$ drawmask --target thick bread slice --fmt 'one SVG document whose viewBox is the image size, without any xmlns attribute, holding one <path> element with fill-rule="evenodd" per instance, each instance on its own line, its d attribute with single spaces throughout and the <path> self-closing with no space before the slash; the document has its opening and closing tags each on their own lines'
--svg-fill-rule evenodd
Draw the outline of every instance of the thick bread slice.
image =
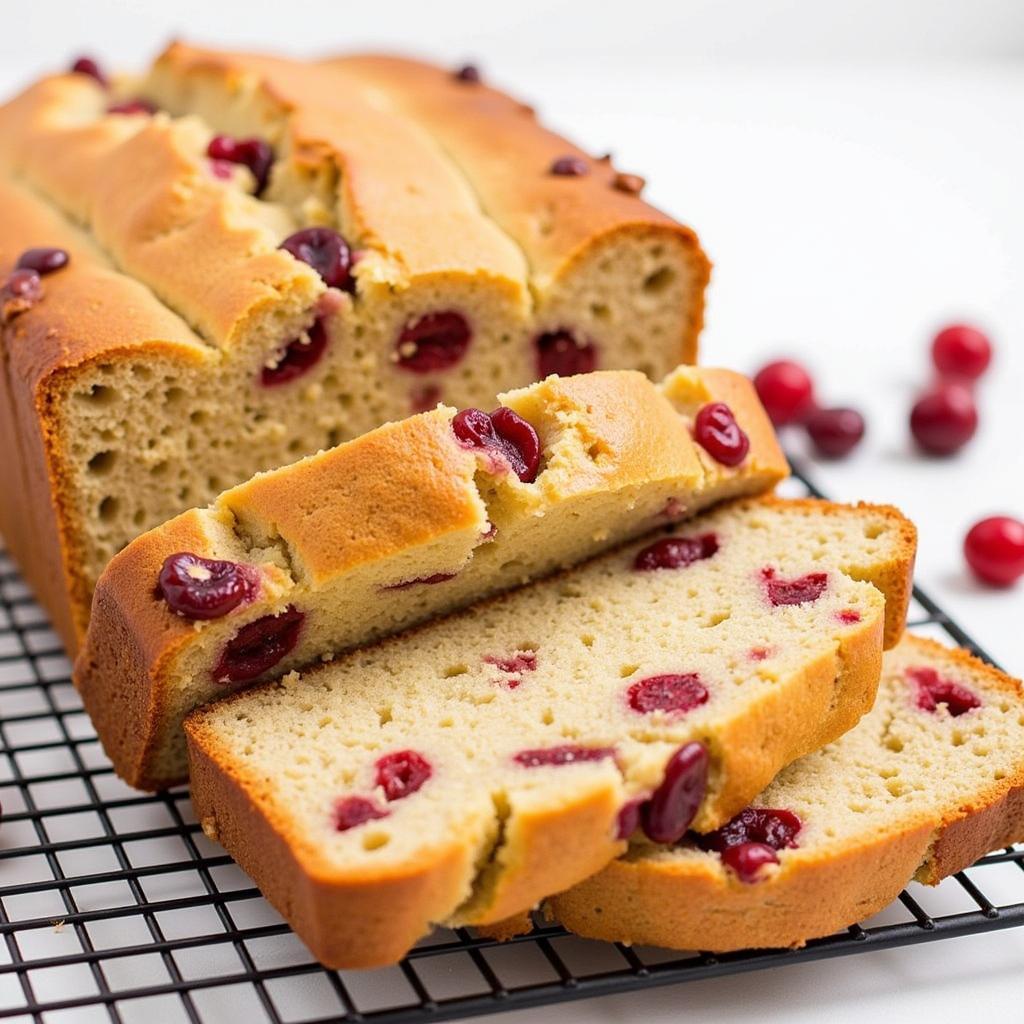
<svg viewBox="0 0 1024 1024">
<path fill-rule="evenodd" d="M 686 744 L 701 745 L 708 759 L 707 785 L 693 824 L 712 830 L 746 804 L 784 765 L 849 730 L 875 699 L 884 635 L 898 636 L 909 593 L 915 538 L 912 525 L 891 508 L 760 498 L 730 503 L 676 528 L 696 560 L 676 568 L 635 568 L 650 539 L 314 670 L 198 710 L 187 721 L 194 802 L 205 831 L 222 842 L 322 961 L 333 966 L 367 966 L 395 961 L 436 921 L 485 924 L 503 920 L 594 873 L 626 848 L 617 837 L 620 811 L 662 787 L 667 761 Z M 707 698 L 684 711 L 652 710 L 634 697 L 668 675 Z M 380 787 L 395 759 L 407 763 L 408 792 Z M 777 587 L 802 603 L 771 603 Z M 355 826 L 352 816 L 360 808 L 377 816 Z"/>
<path fill-rule="evenodd" d="M 292 606 L 307 616 L 298 643 L 287 657 L 250 682 L 270 678 L 564 567 L 664 523 L 684 518 L 721 499 L 768 490 L 786 474 L 786 463 L 749 381 L 729 371 L 680 368 L 658 387 L 636 371 L 609 371 L 545 381 L 503 396 L 501 400 L 535 428 L 542 444 L 541 469 L 534 483 L 522 483 L 503 460 L 466 447 L 452 432 L 453 410 L 445 407 L 388 425 L 347 444 L 255 478 L 221 495 L 211 508 L 187 512 L 133 542 L 113 559 L 96 587 L 92 622 L 74 674 L 87 708 L 118 772 L 136 787 L 158 788 L 182 781 L 188 769 L 181 720 L 191 709 L 231 691 L 214 673 L 225 645 L 247 624 Z M 262 577 L 261 593 L 223 618 L 200 623 L 175 615 L 154 589 L 164 559 L 180 551 L 257 566 Z M 708 401 L 726 401 L 751 440 L 750 453 L 732 469 L 715 462 L 690 436 L 694 415 Z"/>
<path fill-rule="evenodd" d="M 671 849 L 637 841 L 626 854 L 593 877 L 549 901 L 549 910 L 571 929 L 590 938 L 713 951 L 758 947 L 797 946 L 855 923 L 887 906 L 912 878 L 933 885 L 991 850 L 1024 840 L 1024 692 L 1020 683 L 965 653 L 925 639 L 908 636 L 884 658 L 883 677 L 874 708 L 857 727 L 827 747 L 790 765 L 754 802 L 754 806 L 793 810 L 803 822 L 794 848 L 778 850 L 778 866 L 767 867 L 754 883 L 745 883 L 723 865 L 717 853 L 700 851 L 692 843 Z M 950 682 L 963 688 L 981 704 L 971 709 L 943 700 L 942 687 Z M 932 675 L 939 680 L 937 693 L 926 693 Z"/>
</svg>

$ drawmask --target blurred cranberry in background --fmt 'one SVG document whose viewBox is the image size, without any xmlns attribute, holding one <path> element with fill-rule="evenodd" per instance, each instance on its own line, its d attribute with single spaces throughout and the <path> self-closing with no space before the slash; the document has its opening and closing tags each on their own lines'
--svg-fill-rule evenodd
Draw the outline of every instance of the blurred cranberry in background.
<svg viewBox="0 0 1024 1024">
<path fill-rule="evenodd" d="M 1024 522 L 1007 516 L 996 516 L 981 520 L 971 528 L 964 540 L 964 554 L 970 567 L 979 579 L 994 586 L 1009 586 L 1024 574 Z"/>
<path fill-rule="evenodd" d="M 965 445 L 975 434 L 978 423 L 978 416 L 972 392 L 963 384 L 952 382 L 944 382 L 919 398 L 912 409 L 910 417 L 910 429 L 918 445 L 928 453 L 938 455 L 951 455 Z"/>
<path fill-rule="evenodd" d="M 865 434 L 865 423 L 861 414 L 853 409 L 845 407 L 815 410 L 806 418 L 805 426 L 818 454 L 828 458 L 841 458 L 847 456 L 859 443 Z"/>
<path fill-rule="evenodd" d="M 778 360 L 765 365 L 754 377 L 754 384 L 760 399 L 773 423 L 778 426 L 799 421 L 814 408 L 814 392 L 812 379 L 806 370 L 798 363 L 787 360 Z"/>
<path fill-rule="evenodd" d="M 963 324 L 955 324 L 947 327 L 939 332 L 932 341 L 932 359 L 939 373 L 945 377 L 952 377 L 972 381 L 980 377 L 990 364 L 992 356 L 992 346 L 987 336 L 976 328 Z"/>
</svg>

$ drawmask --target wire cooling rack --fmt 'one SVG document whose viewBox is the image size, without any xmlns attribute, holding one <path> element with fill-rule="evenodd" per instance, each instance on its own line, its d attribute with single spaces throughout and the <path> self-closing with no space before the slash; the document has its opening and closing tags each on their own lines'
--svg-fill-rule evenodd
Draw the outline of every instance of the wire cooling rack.
<svg viewBox="0 0 1024 1024">
<path fill-rule="evenodd" d="M 366 972 L 328 971 L 319 966 L 231 859 L 202 835 L 184 788 L 156 796 L 140 795 L 116 779 L 69 679 L 70 666 L 42 613 L 6 556 L 0 554 L 0 898 L 0 1017 L 50 1024 L 216 1022 L 413 1022 L 447 1020 L 929 941 L 1024 924 L 1024 847 L 995 853 L 933 889 L 913 885 L 883 914 L 797 951 L 747 952 L 716 956 L 583 941 L 548 923 L 532 934 L 502 945 L 464 931 L 437 931 L 396 967 Z M 916 590 L 911 623 L 920 631 L 984 652 L 924 594 Z M 795 478 L 789 493 L 817 493 L 804 477 Z"/>
</svg>

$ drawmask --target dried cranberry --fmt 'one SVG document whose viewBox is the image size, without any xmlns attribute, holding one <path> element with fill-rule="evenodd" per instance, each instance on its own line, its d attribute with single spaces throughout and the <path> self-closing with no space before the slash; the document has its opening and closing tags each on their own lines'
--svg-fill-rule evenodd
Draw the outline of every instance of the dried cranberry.
<svg viewBox="0 0 1024 1024">
<path fill-rule="evenodd" d="M 309 227 L 296 232 L 286 238 L 279 247 L 315 269 L 328 286 L 350 292 L 354 291 L 355 282 L 351 272 L 353 261 L 350 247 L 342 235 L 332 229 L 324 227 Z"/>
<path fill-rule="evenodd" d="M 71 67 L 72 72 L 84 74 L 90 76 L 106 89 L 108 83 L 107 78 L 95 60 L 86 56 L 82 56 L 75 60 Z"/>
<path fill-rule="evenodd" d="M 759 398 L 773 423 L 777 426 L 799 421 L 814 408 L 814 391 L 812 379 L 804 367 L 791 360 L 779 360 L 767 364 L 758 371 L 753 380 Z"/>
<path fill-rule="evenodd" d="M 951 455 L 966 444 L 975 434 L 978 424 L 978 414 L 971 391 L 961 384 L 947 382 L 937 387 L 920 398 L 913 406 L 910 418 L 911 431 L 918 445 L 926 452 L 937 455 Z"/>
<path fill-rule="evenodd" d="M 540 334 L 535 341 L 537 356 L 537 369 L 539 377 L 545 378 L 553 373 L 563 377 L 592 372 L 597 366 L 597 348 L 592 341 L 579 342 L 573 332 L 567 329 Z"/>
<path fill-rule="evenodd" d="M 854 409 L 841 407 L 814 411 L 806 418 L 805 426 L 817 453 L 825 458 L 842 458 L 851 452 L 861 441 L 865 432 L 865 424 L 862 415 Z"/>
<path fill-rule="evenodd" d="M 484 657 L 483 661 L 498 668 L 501 672 L 510 673 L 519 673 L 527 671 L 535 671 L 537 667 L 537 654 L 532 651 L 524 651 L 508 656 L 489 655 Z"/>
<path fill-rule="evenodd" d="M 705 534 L 699 536 L 663 538 L 642 549 L 635 557 L 633 567 L 635 571 L 651 571 L 661 569 L 673 569 L 688 566 L 694 562 L 712 557 L 720 549 L 716 534 Z"/>
<path fill-rule="evenodd" d="M 453 73 L 453 77 L 460 82 L 471 83 L 479 83 L 481 80 L 481 74 L 478 67 L 473 64 L 466 64 L 457 69 Z"/>
<path fill-rule="evenodd" d="M 458 574 L 454 573 L 437 573 L 426 576 L 415 578 L 384 586 L 382 589 L 387 590 L 400 590 L 421 584 L 430 585 L 445 582 L 454 578 Z"/>
<path fill-rule="evenodd" d="M 553 747 L 522 750 L 513 755 L 513 760 L 522 767 L 561 766 L 577 763 L 596 762 L 614 756 L 614 749 L 610 747 L 586 747 L 579 745 L 562 745 Z"/>
<path fill-rule="evenodd" d="M 861 614 L 857 611 L 853 609 L 843 609 L 836 613 L 836 617 L 839 622 L 845 625 L 849 625 L 857 623 L 861 621 Z"/>
<path fill-rule="evenodd" d="M 258 573 L 254 567 L 225 560 L 209 559 L 190 552 L 179 552 L 166 557 L 158 577 L 158 592 L 174 613 L 189 619 L 207 620 L 221 617 L 255 596 L 258 586 Z"/>
<path fill-rule="evenodd" d="M 633 799 L 622 806 L 617 817 L 616 838 L 620 840 L 628 839 L 640 825 L 641 810 L 645 801 L 641 799 Z"/>
<path fill-rule="evenodd" d="M 434 409 L 442 400 L 443 394 L 441 388 L 434 384 L 429 384 L 422 387 L 412 389 L 410 393 L 410 408 L 412 413 L 417 414 Z"/>
<path fill-rule="evenodd" d="M 617 172 L 612 181 L 612 185 L 616 190 L 631 195 L 639 195 L 647 183 L 642 176 L 636 174 Z"/>
<path fill-rule="evenodd" d="M 981 376 L 989 366 L 992 355 L 992 346 L 987 336 L 976 328 L 962 324 L 955 324 L 947 327 L 938 333 L 932 341 L 932 359 L 941 375 L 973 380 Z"/>
<path fill-rule="evenodd" d="M 389 812 L 376 806 L 371 800 L 357 796 L 351 796 L 337 800 L 334 807 L 334 819 L 335 829 L 339 832 L 343 832 L 372 820 L 382 819 L 388 816 Z"/>
<path fill-rule="evenodd" d="M 210 159 L 209 164 L 213 176 L 221 180 L 231 180 L 233 177 L 233 164 L 229 161 L 217 159 Z"/>
<path fill-rule="evenodd" d="M 681 713 L 686 712 L 705 703 L 708 699 L 708 692 L 697 673 L 657 675 L 640 680 L 632 684 L 627 691 L 629 706 L 635 711 L 646 714 L 661 711 Z"/>
<path fill-rule="evenodd" d="M 763 868 L 769 865 L 778 863 L 778 857 L 775 849 L 765 843 L 749 842 L 728 847 L 720 854 L 723 865 L 733 871 L 743 883 L 750 884 L 759 881 L 763 875 Z"/>
<path fill-rule="evenodd" d="M 765 582 L 768 599 L 773 606 L 788 605 L 798 605 L 815 601 L 824 593 L 828 585 L 827 573 L 811 573 L 789 580 L 777 578 L 773 569 L 762 569 L 762 576 Z"/>
<path fill-rule="evenodd" d="M 158 108 L 150 101 L 143 98 L 136 98 L 109 105 L 107 109 L 108 114 L 132 115 L 137 114 L 144 114 L 151 115 L 156 113 Z"/>
<path fill-rule="evenodd" d="M 550 166 L 550 174 L 557 176 L 583 176 L 589 173 L 589 167 L 586 161 L 577 156 L 567 155 L 555 159 Z"/>
<path fill-rule="evenodd" d="M 291 341 L 281 350 L 272 366 L 264 366 L 261 371 L 261 383 L 267 387 L 282 385 L 302 376 L 312 368 L 324 355 L 329 341 L 323 318 L 318 318 L 302 336 Z"/>
<path fill-rule="evenodd" d="M 207 148 L 207 155 L 214 160 L 221 160 L 246 166 L 252 173 L 256 182 L 256 195 L 260 195 L 266 186 L 274 157 L 273 150 L 265 140 L 258 138 L 235 139 L 229 135 L 214 135 Z"/>
<path fill-rule="evenodd" d="M 675 843 L 683 836 L 699 810 L 705 794 L 709 759 L 706 748 L 700 742 L 689 742 L 674 752 L 666 764 L 663 780 L 651 797 L 643 806 L 641 814 L 644 833 L 654 842 L 663 843 Z"/>
<path fill-rule="evenodd" d="M 69 253 L 64 249 L 52 247 L 38 247 L 26 250 L 21 254 L 17 262 L 17 268 L 22 269 L 28 269 L 36 271 L 41 277 L 67 266 L 69 259 Z"/>
<path fill-rule="evenodd" d="M 917 705 L 920 709 L 935 713 L 939 704 L 945 704 L 951 717 L 958 717 L 982 705 L 981 699 L 969 689 L 939 674 L 934 668 L 925 666 L 909 668 L 906 672 L 907 676 L 918 688 Z"/>
<path fill-rule="evenodd" d="M 453 311 L 427 314 L 401 330 L 396 346 L 398 367 L 413 373 L 426 373 L 447 370 L 463 359 L 472 339 L 472 333 L 468 323 L 462 315 Z"/>
<path fill-rule="evenodd" d="M 15 317 L 28 310 L 42 297 L 43 291 L 39 273 L 31 269 L 15 269 L 9 274 L 0 291 L 0 323 L 6 324 Z"/>
<path fill-rule="evenodd" d="M 981 520 L 970 529 L 964 541 L 964 553 L 970 567 L 981 580 L 993 586 L 1010 586 L 1024 574 L 1024 522 L 1007 516 L 995 516 Z"/>
<path fill-rule="evenodd" d="M 227 644 L 213 673 L 215 680 L 222 682 L 240 682 L 254 679 L 281 661 L 296 645 L 306 615 L 290 606 L 278 615 L 267 615 L 243 626 Z"/>
<path fill-rule="evenodd" d="M 719 829 L 697 838 L 698 845 L 704 850 L 722 852 L 729 848 L 753 842 L 766 845 L 774 850 L 797 847 L 796 839 L 802 828 L 802 821 L 794 812 L 784 809 L 757 807 L 747 807 Z"/>
<path fill-rule="evenodd" d="M 540 462 L 540 443 L 538 435 L 532 426 L 507 407 L 500 407 L 490 414 L 474 408 L 462 410 L 453 417 L 452 428 L 456 437 L 467 446 L 500 454 L 507 460 L 521 481 L 531 483 L 536 479 Z"/>
<path fill-rule="evenodd" d="M 424 757 L 414 750 L 402 750 L 385 755 L 376 761 L 376 784 L 382 788 L 388 802 L 406 797 L 415 793 L 429 780 L 433 773 L 432 766 Z"/>
<path fill-rule="evenodd" d="M 726 403 L 716 402 L 704 405 L 697 413 L 694 425 L 694 438 L 717 462 L 730 467 L 738 466 L 745 458 L 748 453 L 750 445 L 749 438 L 736 421 L 731 409 Z"/>
</svg>

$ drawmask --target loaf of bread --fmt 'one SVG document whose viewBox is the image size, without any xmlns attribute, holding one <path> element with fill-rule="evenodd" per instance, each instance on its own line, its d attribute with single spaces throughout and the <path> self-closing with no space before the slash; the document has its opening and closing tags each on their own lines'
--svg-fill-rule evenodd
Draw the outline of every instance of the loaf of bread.
<svg viewBox="0 0 1024 1024">
<path fill-rule="evenodd" d="M 749 380 L 728 371 L 685 367 L 656 386 L 638 371 L 605 371 L 548 380 L 502 396 L 500 410 L 490 416 L 440 406 L 229 490 L 208 509 L 191 510 L 133 541 L 112 560 L 97 584 L 90 627 L 75 668 L 75 681 L 114 767 L 131 784 L 151 790 L 182 781 L 188 769 L 181 719 L 195 707 L 244 685 L 305 665 L 582 560 L 605 548 L 692 514 L 724 498 L 767 491 L 787 473 L 786 463 Z M 702 409 L 728 408 L 746 448 L 733 466 L 721 464 L 693 435 Z"/>
<path fill-rule="evenodd" d="M 0 496 L 0 533 L 71 650 L 87 625 L 92 588 L 107 560 L 136 535 L 246 479 L 443 401 L 457 407 L 493 408 L 495 394 L 557 372 L 564 376 L 596 368 L 637 368 L 656 380 L 695 355 L 709 266 L 693 233 L 617 186 L 614 171 L 542 129 L 527 109 L 460 75 L 435 71 L 437 104 L 450 103 L 454 120 L 471 93 L 494 97 L 495 116 L 476 130 L 504 153 L 500 169 L 455 158 L 436 133 L 436 123 L 382 103 L 374 86 L 343 88 L 331 67 L 199 50 L 175 43 L 141 80 L 112 87 L 85 73 L 43 79 L 0 109 L 0 325 L 4 371 L 0 384 L 0 437 L 13 481 Z M 518 146 L 500 144 L 514 129 Z"/>
<path fill-rule="evenodd" d="M 746 811 L 716 833 L 672 846 L 658 846 L 636 839 L 625 856 L 548 904 L 563 924 L 586 937 L 686 949 L 726 951 L 742 948 L 798 946 L 860 921 L 888 905 L 912 878 L 931 885 L 969 865 L 986 852 L 1024 839 L 1024 694 L 1021 684 L 965 653 L 909 635 L 884 661 L 883 677 L 874 709 L 844 737 L 787 767 Z"/>
<path fill-rule="evenodd" d="M 193 801 L 205 831 L 224 845 L 324 964 L 365 967 L 395 961 L 434 923 L 499 922 L 580 881 L 622 853 L 637 823 L 663 841 L 720 826 L 752 799 L 783 766 L 849 730 L 875 700 L 884 638 L 898 638 L 907 604 L 916 535 L 911 524 L 891 508 L 766 498 L 730 502 L 668 532 L 306 672 L 199 709 L 187 719 Z"/>
</svg>

